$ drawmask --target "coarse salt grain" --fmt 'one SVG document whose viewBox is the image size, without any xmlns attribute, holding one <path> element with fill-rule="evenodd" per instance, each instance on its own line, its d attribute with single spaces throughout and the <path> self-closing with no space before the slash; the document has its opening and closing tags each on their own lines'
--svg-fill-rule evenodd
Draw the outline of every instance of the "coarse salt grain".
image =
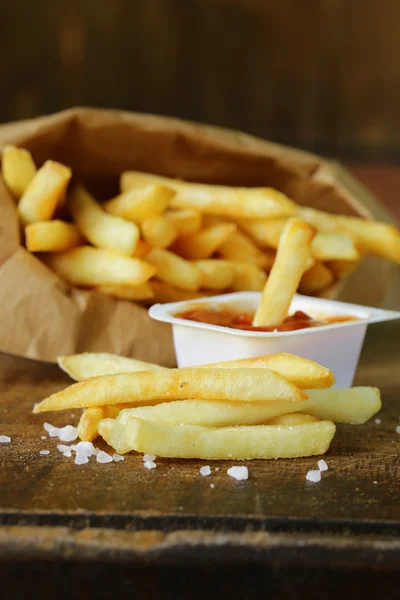
<svg viewBox="0 0 400 600">
<path fill-rule="evenodd" d="M 155 461 L 156 457 L 155 455 L 151 454 L 144 454 L 143 457 L 143 462 L 147 462 L 148 461 L 152 462 Z"/>
<path fill-rule="evenodd" d="M 58 437 L 62 441 L 66 442 L 70 442 L 76 440 L 78 436 L 78 432 L 77 428 L 70 425 L 66 425 L 65 427 L 60 428 L 53 426 L 45 421 L 44 428 L 48 433 L 50 437 Z"/>
<path fill-rule="evenodd" d="M 212 482 L 210 485 L 210 488 L 215 488 L 215 486 Z"/>
<path fill-rule="evenodd" d="M 156 463 L 150 460 L 146 460 L 145 462 L 144 460 L 144 467 L 150 470 L 156 468 Z"/>
<path fill-rule="evenodd" d="M 0 443 L 7 443 L 11 442 L 11 438 L 8 436 L 4 435 L 0 435 Z"/>
<path fill-rule="evenodd" d="M 50 451 L 49 450 L 42 450 L 38 453 L 42 455 L 46 455 L 50 454 Z"/>
<path fill-rule="evenodd" d="M 215 467 L 215 471 L 218 472 L 220 468 L 219 467 Z"/>
<path fill-rule="evenodd" d="M 58 446 L 57 444 L 57 449 L 66 457 L 71 457 L 72 455 L 71 447 L 63 444 L 59 444 Z"/>
<path fill-rule="evenodd" d="M 381 424 L 381 419 L 377 418 L 376 418 L 374 422 L 376 422 L 374 423 L 378 425 Z"/>
<path fill-rule="evenodd" d="M 322 459 L 318 461 L 318 467 L 321 472 L 326 471 L 328 470 L 328 466 L 326 462 Z"/>
<path fill-rule="evenodd" d="M 204 466 L 200 468 L 200 474 L 203 476 L 207 476 L 211 474 L 211 471 L 210 466 Z"/>
<path fill-rule="evenodd" d="M 102 464 L 113 462 L 113 460 L 112 456 L 107 453 L 103 451 L 99 451 L 96 457 L 96 461 L 99 463 L 104 463 Z"/>
<path fill-rule="evenodd" d="M 400 434 L 400 426 L 396 426 L 395 430 L 397 434 Z"/>
<path fill-rule="evenodd" d="M 47 436 L 41 436 L 41 440 L 46 440 L 47 438 Z"/>
<path fill-rule="evenodd" d="M 115 462 L 124 461 L 124 456 L 114 453 L 112 457 Z"/>
<path fill-rule="evenodd" d="M 239 481 L 242 480 L 247 480 L 248 478 L 248 468 L 244 466 L 233 466 L 227 470 L 227 474 L 232 477 Z"/>
<path fill-rule="evenodd" d="M 306 479 L 311 482 L 315 483 L 321 481 L 321 474 L 320 470 L 310 470 L 306 475 Z"/>
</svg>

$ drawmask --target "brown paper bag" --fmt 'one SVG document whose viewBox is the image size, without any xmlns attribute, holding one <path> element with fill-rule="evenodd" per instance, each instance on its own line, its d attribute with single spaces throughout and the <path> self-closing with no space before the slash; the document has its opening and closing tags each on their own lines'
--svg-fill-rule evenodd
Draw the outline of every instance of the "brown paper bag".
<svg viewBox="0 0 400 600">
<path fill-rule="evenodd" d="M 69 165 L 77 178 L 81 180 L 102 199 L 117 193 L 118 177 L 123 170 L 135 169 L 202 182 L 249 186 L 270 185 L 282 191 L 299 203 L 335 212 L 388 220 L 387 215 L 363 190 L 352 189 L 353 181 L 342 182 L 346 175 L 338 167 L 310 154 L 260 140 L 241 133 L 166 118 L 115 111 L 77 108 L 49 116 L 0 126 L 0 152 L 5 145 L 12 144 L 29 149 L 38 165 L 50 158 Z M 175 361 L 170 326 L 150 320 L 145 308 L 128 301 L 117 300 L 97 293 L 71 289 L 20 245 L 20 234 L 14 202 L 0 179 L 0 350 L 40 360 L 55 361 L 58 355 L 87 351 L 107 351 L 172 366 Z M 368 259 L 348 282 L 329 290 L 330 296 L 371 305 L 384 305 L 392 266 L 378 259 Z"/>
</svg>

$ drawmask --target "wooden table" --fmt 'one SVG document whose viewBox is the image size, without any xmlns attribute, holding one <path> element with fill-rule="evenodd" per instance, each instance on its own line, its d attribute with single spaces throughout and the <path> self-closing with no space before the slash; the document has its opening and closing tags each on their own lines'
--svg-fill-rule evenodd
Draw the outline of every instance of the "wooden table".
<svg viewBox="0 0 400 600">
<path fill-rule="evenodd" d="M 39 597 L 58 592 L 60 584 L 70 593 L 90 595 L 95 581 L 98 598 L 118 581 L 124 593 L 139 591 L 142 597 L 162 597 L 162 590 L 176 590 L 170 597 L 196 597 L 193 593 L 212 589 L 232 592 L 234 597 L 269 588 L 271 598 L 290 598 L 294 592 L 304 594 L 323 586 L 325 599 L 353 589 L 392 593 L 400 564 L 400 436 L 394 432 L 400 418 L 400 321 L 370 326 L 357 374 L 356 384 L 378 385 L 382 390 L 384 406 L 378 424 L 373 420 L 363 426 L 340 426 L 326 459 L 329 468 L 318 485 L 305 481 L 307 470 L 316 467 L 317 458 L 250 462 L 248 481 L 238 482 L 226 475 L 227 463 L 215 462 L 211 477 L 200 477 L 199 468 L 206 462 L 157 459 L 157 468 L 149 471 L 143 467 L 142 456 L 128 455 L 124 462 L 108 464 L 91 463 L 79 467 L 56 451 L 57 439 L 41 439 L 45 419 L 58 426 L 77 421 L 79 411 L 33 415 L 31 411 L 33 403 L 70 382 L 56 366 L 3 355 L 0 359 L 0 394 L 1 434 L 10 435 L 13 441 L 0 447 L 0 575 L 22 595 L 34 585 Z M 51 450 L 48 456 L 38 453 L 43 449 Z"/>
</svg>

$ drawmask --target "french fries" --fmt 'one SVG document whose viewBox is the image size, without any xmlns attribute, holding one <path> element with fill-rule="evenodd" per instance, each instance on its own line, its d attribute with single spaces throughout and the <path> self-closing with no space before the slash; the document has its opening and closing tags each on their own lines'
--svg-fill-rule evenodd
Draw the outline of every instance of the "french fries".
<svg viewBox="0 0 400 600">
<path fill-rule="evenodd" d="M 235 274 L 231 287 L 232 291 L 262 291 L 267 280 L 267 276 L 264 270 L 256 265 L 243 262 L 234 262 Z"/>
<path fill-rule="evenodd" d="M 334 280 L 334 276 L 331 270 L 321 262 L 318 262 L 304 273 L 301 279 L 298 290 L 301 294 L 310 295 L 314 295 L 328 287 Z"/>
<path fill-rule="evenodd" d="M 233 282 L 235 275 L 235 265 L 228 261 L 213 259 L 197 260 L 194 263 L 196 267 L 201 273 L 201 287 L 208 289 L 218 289 L 223 290 L 230 287 Z"/>
<path fill-rule="evenodd" d="M 311 243 L 315 233 L 314 229 L 299 219 L 294 218 L 289 220 L 281 236 L 278 248 L 276 260 L 266 283 L 260 303 L 255 314 L 253 322 L 253 326 L 267 326 L 281 323 L 286 316 L 293 297 L 297 289 L 305 269 L 310 252 Z"/>
<path fill-rule="evenodd" d="M 18 148 L 14 146 L 4 146 L 2 153 L 2 176 L 6 185 L 16 199 L 19 199 L 23 194 L 35 175 L 37 170 L 30 152 L 22 148 Z"/>
<path fill-rule="evenodd" d="M 267 368 L 276 372 L 289 381 L 302 389 L 321 388 L 329 388 L 336 382 L 333 373 L 328 369 L 311 360 L 287 353 L 280 353 L 251 358 L 247 358 L 200 365 L 196 368 L 225 368 L 229 369 L 238 368 Z M 103 375 L 130 372 L 161 370 L 167 370 L 156 364 L 141 361 L 107 353 L 84 353 L 58 357 L 58 364 L 73 380 L 80 381 Z"/>
<path fill-rule="evenodd" d="M 25 228 L 25 239 L 27 249 L 31 252 L 56 252 L 65 251 L 76 247 L 85 243 L 77 228 L 74 224 L 59 220 L 52 220 L 50 221 L 41 221 L 29 224 Z"/>
<path fill-rule="evenodd" d="M 236 226 L 232 223 L 226 223 L 213 225 L 192 236 L 188 237 L 179 238 L 174 246 L 174 250 L 185 258 L 194 260 L 199 259 L 206 259 L 212 256 L 236 230 Z"/>
<path fill-rule="evenodd" d="M 157 185 L 149 185 L 140 189 L 133 189 L 121 194 L 115 198 L 105 203 L 104 209 L 111 214 L 134 222 L 140 224 L 150 217 L 162 214 L 166 209 L 174 195 L 173 191 L 165 187 Z"/>
<path fill-rule="evenodd" d="M 275 259 L 275 252 L 269 251 L 262 251 L 254 244 L 250 238 L 240 231 L 235 231 L 219 246 L 218 251 L 219 254 L 223 259 L 244 262 L 248 262 L 268 271 L 270 271 Z"/>
<path fill-rule="evenodd" d="M 114 250 L 128 256 L 132 256 L 136 247 L 140 234 L 139 228 L 135 223 L 129 222 L 124 219 L 106 213 L 89 193 L 82 185 L 77 185 L 73 189 L 69 199 L 68 206 L 71 213 L 78 228 L 88 241 L 99 248 Z"/>
<path fill-rule="evenodd" d="M 99 249 L 89 246 L 83 246 L 60 253 L 48 253 L 43 258 L 44 262 L 51 268 L 63 279 L 73 285 L 87 287 L 95 287 L 103 285 L 121 285 L 136 286 L 142 284 L 155 274 L 155 268 L 139 259 L 127 257 L 106 249 Z"/>
<path fill-rule="evenodd" d="M 142 222 L 141 226 L 141 230 L 144 240 L 148 242 L 152 246 L 156 248 L 167 248 L 173 243 L 177 236 L 177 233 L 174 226 L 171 221 L 163 216 L 159 215 L 155 216 L 149 217 Z"/>
<path fill-rule="evenodd" d="M 66 189 L 72 174 L 69 168 L 59 163 L 52 161 L 47 161 L 36 173 L 23 193 L 17 208 L 18 214 L 23 225 L 40 221 L 51 220 L 56 208 Z"/>
<path fill-rule="evenodd" d="M 161 457 L 184 458 L 196 458 L 208 460 L 242 460 L 284 458 L 318 455 L 326 452 L 335 433 L 335 424 L 329 421 L 321 421 L 299 425 L 287 426 L 275 425 L 211 428 L 196 426 L 176 426 L 134 418 L 130 418 L 125 424 L 113 419 L 105 419 L 99 422 L 98 427 L 101 435 L 118 453 L 123 454 L 131 450 L 154 454 Z"/>
<path fill-rule="evenodd" d="M 153 248 L 144 258 L 146 262 L 154 267 L 157 277 L 163 281 L 169 284 L 188 291 L 195 291 L 200 288 L 202 280 L 202 275 L 195 265 L 171 252 L 166 250 Z"/>
<path fill-rule="evenodd" d="M 178 209 L 176 210 L 167 210 L 164 215 L 172 224 L 174 226 L 175 230 L 180 237 L 191 236 L 197 233 L 201 230 L 203 220 L 201 213 L 193 209 Z"/>
<path fill-rule="evenodd" d="M 170 204 L 174 208 L 191 208 L 205 214 L 212 214 L 237 218 L 269 218 L 293 214 L 297 206 L 283 194 L 272 188 L 248 188 L 232 187 L 185 182 L 136 171 L 129 171 L 121 174 L 121 189 L 124 191 L 141 186 L 152 184 L 164 185 L 176 192 Z"/>
<path fill-rule="evenodd" d="M 152 402 L 157 403 L 170 399 L 180 400 L 188 398 L 211 400 L 234 401 L 239 399 L 244 402 L 282 400 L 298 402 L 308 397 L 304 392 L 275 372 L 268 369 L 203 369 L 189 368 L 157 371 L 108 375 L 74 384 L 65 390 L 56 393 L 35 406 L 34 413 L 71 408 L 83 408 L 134 402 L 141 404 Z"/>
</svg>

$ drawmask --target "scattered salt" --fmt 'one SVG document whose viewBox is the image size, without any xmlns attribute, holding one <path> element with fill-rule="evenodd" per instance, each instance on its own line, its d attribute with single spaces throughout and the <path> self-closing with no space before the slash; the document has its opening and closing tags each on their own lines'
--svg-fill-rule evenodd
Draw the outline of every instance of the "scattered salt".
<svg viewBox="0 0 400 600">
<path fill-rule="evenodd" d="M 96 457 L 96 461 L 100 463 L 108 463 L 113 462 L 113 460 L 112 456 L 107 453 L 103 451 L 99 451 Z"/>
<path fill-rule="evenodd" d="M 11 442 L 11 438 L 8 436 L 4 435 L 0 435 L 0 443 L 7 443 Z"/>
<path fill-rule="evenodd" d="M 373 481 L 374 484 L 377 484 L 377 481 Z"/>
<path fill-rule="evenodd" d="M 72 452 L 71 447 L 63 444 L 59 444 L 58 446 L 57 444 L 57 449 L 66 457 L 70 458 L 72 456 Z"/>
<path fill-rule="evenodd" d="M 396 426 L 395 430 L 397 434 L 400 434 L 400 426 Z"/>
<path fill-rule="evenodd" d="M 322 459 L 318 461 L 318 467 L 321 472 L 328 470 L 328 466 L 326 462 Z"/>
<path fill-rule="evenodd" d="M 50 454 L 50 451 L 49 450 L 42 450 L 38 453 L 42 455 L 46 455 Z"/>
<path fill-rule="evenodd" d="M 152 454 L 144 454 L 143 457 L 143 462 L 153 462 L 156 458 L 156 456 Z"/>
<path fill-rule="evenodd" d="M 47 436 L 41 436 L 41 440 L 46 440 L 47 438 Z"/>
<path fill-rule="evenodd" d="M 242 480 L 247 480 L 248 478 L 248 471 L 247 467 L 243 466 L 233 466 L 227 470 L 227 474 L 232 477 L 239 481 Z"/>
<path fill-rule="evenodd" d="M 88 463 L 89 461 L 88 457 L 83 455 L 79 455 L 77 454 L 74 461 L 76 465 L 79 465 Z"/>
<path fill-rule="evenodd" d="M 218 472 L 220 468 L 219 467 L 215 467 L 215 471 Z"/>
<path fill-rule="evenodd" d="M 310 470 L 306 475 L 306 479 L 311 482 L 315 483 L 321 481 L 321 474 L 320 470 Z"/>
<path fill-rule="evenodd" d="M 203 476 L 207 476 L 211 474 L 211 471 L 210 466 L 204 466 L 200 468 L 200 474 Z"/>
<path fill-rule="evenodd" d="M 48 433 L 50 437 L 58 437 L 62 441 L 66 442 L 70 442 L 76 440 L 78 436 L 78 432 L 77 428 L 70 425 L 60 428 L 51 425 L 51 424 L 44 422 L 44 428 Z"/>
<path fill-rule="evenodd" d="M 112 457 L 115 462 L 124 461 L 124 456 L 114 453 Z"/>
<path fill-rule="evenodd" d="M 210 485 L 210 488 L 215 488 L 215 486 L 212 482 Z"/>
<path fill-rule="evenodd" d="M 376 418 L 374 422 L 376 422 L 374 423 L 378 425 L 381 424 L 381 419 L 377 418 Z"/>
<path fill-rule="evenodd" d="M 145 462 L 144 460 L 144 467 L 150 470 L 156 468 L 156 463 L 150 460 L 146 460 Z"/>
</svg>

